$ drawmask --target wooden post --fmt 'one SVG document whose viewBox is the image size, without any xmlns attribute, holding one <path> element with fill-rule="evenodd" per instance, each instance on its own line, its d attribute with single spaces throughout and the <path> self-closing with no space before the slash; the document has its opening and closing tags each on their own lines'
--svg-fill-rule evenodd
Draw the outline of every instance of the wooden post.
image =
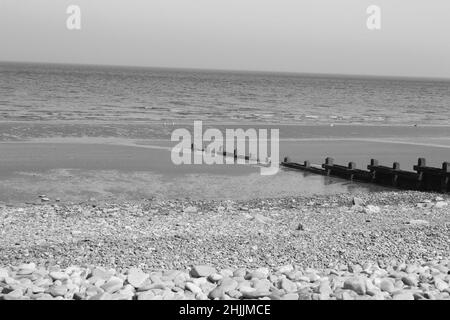
<svg viewBox="0 0 450 320">
<path fill-rule="evenodd" d="M 333 166 L 334 164 L 334 159 L 330 157 L 327 157 L 325 160 L 325 165 Z M 330 177 L 331 171 L 328 167 L 326 170 L 326 175 Z"/>
<path fill-rule="evenodd" d="M 354 162 L 349 162 L 348 165 L 348 169 L 352 170 L 356 169 L 356 163 Z M 353 181 L 354 175 L 353 173 L 350 173 L 349 179 L 352 181 Z"/>
<path fill-rule="evenodd" d="M 396 187 L 398 186 L 398 175 L 393 172 L 392 183 L 393 186 Z M 393 168 L 394 172 L 396 170 L 400 170 L 400 164 L 398 162 L 394 162 L 393 164 Z"/>
<path fill-rule="evenodd" d="M 372 167 L 370 171 L 372 175 L 371 177 L 371 181 L 374 182 L 375 182 L 377 177 L 376 174 L 376 169 L 375 171 Z M 379 165 L 379 164 L 378 160 L 374 159 L 371 159 L 370 162 L 370 166 L 375 167 Z"/>
<path fill-rule="evenodd" d="M 450 162 L 444 162 L 442 165 L 442 173 L 441 186 L 441 190 L 442 192 L 446 192 L 448 190 L 449 184 L 450 163 Z"/>
<path fill-rule="evenodd" d="M 304 161 L 304 164 L 305 168 L 309 168 L 310 166 L 310 161 Z"/>
<path fill-rule="evenodd" d="M 419 176 L 418 179 L 417 188 L 420 189 L 424 188 L 425 186 L 423 179 L 424 181 L 424 172 L 422 171 L 418 171 Z M 419 157 L 417 166 L 420 167 L 425 167 L 426 165 L 426 159 L 424 158 L 420 158 Z"/>
<path fill-rule="evenodd" d="M 418 166 L 421 167 L 425 167 L 426 165 L 426 159 L 424 158 L 419 158 L 418 161 Z"/>
</svg>

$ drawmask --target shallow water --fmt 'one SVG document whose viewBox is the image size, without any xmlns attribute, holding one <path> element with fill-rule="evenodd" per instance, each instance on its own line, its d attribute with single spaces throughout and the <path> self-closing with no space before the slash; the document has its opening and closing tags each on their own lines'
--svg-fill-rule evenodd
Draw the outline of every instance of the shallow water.
<svg viewBox="0 0 450 320">
<path fill-rule="evenodd" d="M 173 165 L 170 160 L 170 151 L 163 148 L 157 147 L 105 144 L 78 143 L 34 143 L 0 143 L 0 202 L 28 202 L 39 201 L 38 196 L 43 194 L 66 201 L 86 200 L 93 197 L 99 200 L 111 199 L 118 200 L 136 200 L 146 198 L 238 199 L 323 194 L 379 190 L 384 189 L 368 185 L 352 183 L 338 179 L 281 169 L 275 176 L 260 176 L 259 166 L 241 165 Z"/>
</svg>

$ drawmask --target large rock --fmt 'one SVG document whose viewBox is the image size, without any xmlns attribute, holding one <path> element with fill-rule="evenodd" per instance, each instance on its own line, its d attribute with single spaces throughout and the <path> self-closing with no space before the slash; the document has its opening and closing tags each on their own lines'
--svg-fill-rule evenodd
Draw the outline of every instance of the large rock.
<svg viewBox="0 0 450 320">
<path fill-rule="evenodd" d="M 113 295 L 112 294 L 107 292 L 102 292 L 104 293 L 100 293 L 91 297 L 89 300 L 111 300 L 113 299 Z"/>
<path fill-rule="evenodd" d="M 184 208 L 183 212 L 186 213 L 197 213 L 198 210 L 197 207 L 193 206 L 189 206 L 185 208 Z"/>
<path fill-rule="evenodd" d="M 253 288 L 254 288 L 260 291 L 265 291 L 263 292 L 269 291 L 271 287 L 271 283 L 269 280 L 265 279 L 254 279 L 256 280 L 252 280 Z"/>
<path fill-rule="evenodd" d="M 191 282 L 186 282 L 185 287 L 188 290 L 197 295 L 203 293 L 201 288 L 195 284 Z"/>
<path fill-rule="evenodd" d="M 106 281 L 108 281 L 114 274 L 113 272 L 105 270 L 105 269 L 97 267 L 92 270 L 92 272 L 91 276 L 94 278 L 102 279 Z"/>
<path fill-rule="evenodd" d="M 340 291 L 335 294 L 337 300 L 355 300 L 357 296 L 357 294 L 353 291 L 347 290 L 343 290 L 345 291 Z"/>
<path fill-rule="evenodd" d="M 5 278 L 9 277 L 9 274 L 7 269 L 1 268 L 0 269 L 0 281 L 1 281 Z"/>
<path fill-rule="evenodd" d="M 232 290 L 228 292 L 228 295 L 232 298 L 236 299 L 240 299 L 242 297 L 242 293 L 238 290 L 234 289 L 236 290 Z"/>
<path fill-rule="evenodd" d="M 272 219 L 268 217 L 262 215 L 258 213 L 259 214 L 256 214 L 253 218 L 253 220 L 257 222 L 262 224 L 266 224 L 272 221 Z"/>
<path fill-rule="evenodd" d="M 247 274 L 247 270 L 243 268 L 238 268 L 240 269 L 236 269 L 233 273 L 233 277 L 243 277 Z"/>
<path fill-rule="evenodd" d="M 137 296 L 137 300 L 153 300 L 153 299 L 155 296 L 155 294 L 151 291 L 146 291 L 139 293 Z"/>
<path fill-rule="evenodd" d="M 400 290 L 393 293 L 393 300 L 414 300 L 414 297 L 413 292 L 404 290 Z"/>
<path fill-rule="evenodd" d="M 59 297 L 57 296 L 64 297 L 68 290 L 67 286 L 63 285 L 57 285 L 50 288 L 48 293 L 52 295 L 54 297 Z"/>
<path fill-rule="evenodd" d="M 379 282 L 379 286 L 380 290 L 386 292 L 391 293 L 395 291 L 395 287 L 393 281 L 392 281 L 388 279 L 383 279 Z"/>
<path fill-rule="evenodd" d="M 246 274 L 245 277 L 245 279 L 249 280 L 254 279 L 267 279 L 270 273 L 269 269 L 267 268 L 262 267 L 255 270 Z"/>
<path fill-rule="evenodd" d="M 216 288 L 211 291 L 208 295 L 208 298 L 213 300 L 216 299 L 223 299 L 224 297 L 225 292 L 223 288 L 224 287 L 218 286 Z"/>
<path fill-rule="evenodd" d="M 208 277 L 209 281 L 214 282 L 212 283 L 216 283 L 219 282 L 222 278 L 223 280 L 223 275 L 219 274 L 220 273 L 215 273 L 213 274 L 212 274 Z"/>
<path fill-rule="evenodd" d="M 229 278 L 225 278 L 220 281 L 220 286 L 224 291 L 226 293 L 230 291 L 234 290 L 238 287 L 238 283 L 236 280 Z"/>
<path fill-rule="evenodd" d="M 23 290 L 19 289 L 17 289 L 12 291 L 7 294 L 3 295 L 3 299 L 6 300 L 18 300 L 23 299 Z"/>
<path fill-rule="evenodd" d="M 377 214 L 381 212 L 381 209 L 377 206 L 371 205 L 367 205 L 364 209 L 364 211 L 368 214 Z"/>
<path fill-rule="evenodd" d="M 31 263 L 27 264 L 22 264 L 18 267 L 19 269 L 17 273 L 19 275 L 27 275 L 32 274 L 35 270 L 36 272 L 36 264 L 34 263 Z"/>
<path fill-rule="evenodd" d="M 67 279 L 70 277 L 64 272 L 58 271 L 54 271 L 49 273 L 50 277 L 54 280 L 62 280 Z"/>
<path fill-rule="evenodd" d="M 418 282 L 417 278 L 413 275 L 409 275 L 402 277 L 402 279 L 401 279 L 404 284 L 408 286 L 415 287 L 417 286 Z"/>
<path fill-rule="evenodd" d="M 448 206 L 448 203 L 444 201 L 438 201 L 437 203 L 436 201 L 435 208 L 443 208 Z"/>
<path fill-rule="evenodd" d="M 138 288 L 142 286 L 144 283 L 149 277 L 149 275 L 145 273 L 140 269 L 136 268 L 131 268 L 128 272 L 127 279 L 128 283 L 132 285 L 134 288 Z"/>
<path fill-rule="evenodd" d="M 294 271 L 294 269 L 293 265 L 284 265 L 286 266 L 282 266 L 277 269 L 277 273 L 278 272 L 282 274 L 287 274 Z"/>
<path fill-rule="evenodd" d="M 37 300 L 54 300 L 53 296 L 49 295 L 51 294 L 43 293 L 45 294 L 40 294 L 35 297 L 34 299 Z"/>
<path fill-rule="evenodd" d="M 133 295 L 127 294 L 129 293 L 125 294 L 119 293 L 114 293 L 113 295 L 112 293 L 111 300 L 131 300 L 133 299 Z"/>
<path fill-rule="evenodd" d="M 264 291 L 258 290 L 254 288 L 246 287 L 244 287 L 240 289 L 240 291 L 244 298 L 251 299 L 256 299 L 269 296 L 271 294 L 270 291 Z"/>
<path fill-rule="evenodd" d="M 299 295 L 296 293 L 290 293 L 283 295 L 281 298 L 281 300 L 299 300 Z"/>
<path fill-rule="evenodd" d="M 220 273 L 223 277 L 224 278 L 229 277 L 229 278 L 233 277 L 234 271 L 231 269 L 224 269 L 220 271 Z"/>
<path fill-rule="evenodd" d="M 329 297 L 333 292 L 333 291 L 331 288 L 329 281 L 322 281 L 319 286 L 318 291 L 321 295 L 325 297 Z"/>
<path fill-rule="evenodd" d="M 280 288 L 285 290 L 288 293 L 292 293 L 297 291 L 297 284 L 292 281 L 288 279 L 284 278 L 280 280 Z"/>
<path fill-rule="evenodd" d="M 448 289 L 449 288 L 449 284 L 442 280 L 443 279 L 435 278 L 434 281 L 435 287 L 440 291 L 444 291 Z"/>
<path fill-rule="evenodd" d="M 117 292 L 115 291 L 119 291 L 123 286 L 123 280 L 117 277 L 111 277 L 110 280 L 100 287 L 104 290 L 104 291 L 111 294 Z"/>
<path fill-rule="evenodd" d="M 434 204 L 430 202 L 424 202 L 426 201 L 419 203 L 418 202 L 417 207 L 420 208 L 429 209 L 433 207 L 434 205 Z"/>
<path fill-rule="evenodd" d="M 190 274 L 191 276 L 196 278 L 203 277 L 207 277 L 211 275 L 212 274 L 216 273 L 216 269 L 212 267 L 204 265 L 198 265 L 191 268 Z"/>
<path fill-rule="evenodd" d="M 427 220 L 415 219 L 409 221 L 409 224 L 414 225 L 427 225 L 430 223 Z"/>
<path fill-rule="evenodd" d="M 365 203 L 364 202 L 361 198 L 355 197 L 354 196 L 352 203 L 355 206 L 364 206 Z"/>
<path fill-rule="evenodd" d="M 360 295 L 364 295 L 366 292 L 366 282 L 364 278 L 362 277 L 353 277 L 346 280 L 345 281 L 343 287 L 345 289 L 351 290 L 355 292 Z"/>
</svg>

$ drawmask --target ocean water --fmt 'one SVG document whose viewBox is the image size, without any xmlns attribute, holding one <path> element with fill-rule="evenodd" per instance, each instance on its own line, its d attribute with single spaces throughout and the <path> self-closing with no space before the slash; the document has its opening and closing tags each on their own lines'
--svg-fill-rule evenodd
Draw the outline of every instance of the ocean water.
<svg viewBox="0 0 450 320">
<path fill-rule="evenodd" d="M 239 166 L 173 165 L 169 150 L 176 144 L 169 139 L 176 127 L 191 128 L 194 120 L 205 120 L 204 128 L 213 126 L 223 132 L 227 128 L 275 128 L 280 130 L 280 160 L 286 155 L 299 162 L 306 160 L 319 164 L 330 155 L 340 164 L 356 162 L 359 168 L 365 168 L 372 157 L 387 165 L 399 161 L 403 169 L 411 169 L 417 158 L 426 156 L 430 165 L 439 166 L 450 158 L 450 81 L 413 80 L 285 74 L 88 66 L 32 64 L 0 63 L 0 203 L 39 201 L 38 195 L 44 194 L 67 201 L 89 199 L 138 199 L 156 196 L 172 198 L 180 197 L 216 199 L 240 199 L 302 195 L 376 191 L 373 186 L 282 169 L 276 176 L 260 176 L 259 168 Z"/>
<path fill-rule="evenodd" d="M 46 121 L 65 120 L 79 122 L 99 121 L 112 122 L 167 122 L 190 123 L 194 120 L 237 124 L 241 123 L 350 124 L 450 125 L 450 81 L 417 80 L 327 76 L 314 76 L 291 74 L 181 70 L 145 68 L 32 64 L 0 63 L 0 121 Z"/>
</svg>

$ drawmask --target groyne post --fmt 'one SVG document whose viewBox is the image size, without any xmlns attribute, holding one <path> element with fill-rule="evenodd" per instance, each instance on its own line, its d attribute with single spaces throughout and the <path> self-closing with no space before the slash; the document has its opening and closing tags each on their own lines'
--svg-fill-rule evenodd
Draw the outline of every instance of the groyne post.
<svg viewBox="0 0 450 320">
<path fill-rule="evenodd" d="M 354 162 L 349 162 L 348 165 L 348 169 L 351 170 L 355 170 L 356 168 L 356 163 Z M 352 172 L 350 172 L 349 178 L 352 182 L 354 178 L 354 173 Z"/>
<path fill-rule="evenodd" d="M 441 185 L 441 189 L 443 192 L 450 191 L 450 187 L 449 183 L 450 177 L 450 162 L 444 162 L 442 165 L 442 172 Z"/>
<path fill-rule="evenodd" d="M 398 174 L 397 174 L 394 172 L 400 170 L 400 164 L 398 162 L 394 162 L 393 165 L 392 170 L 393 168 L 392 185 L 395 187 L 399 186 L 398 185 Z"/>
<path fill-rule="evenodd" d="M 325 160 L 325 165 L 328 166 L 333 166 L 334 164 L 334 159 L 330 157 L 327 157 Z M 326 175 L 329 176 L 330 176 L 331 172 L 331 169 L 330 168 L 326 168 Z"/>
</svg>

